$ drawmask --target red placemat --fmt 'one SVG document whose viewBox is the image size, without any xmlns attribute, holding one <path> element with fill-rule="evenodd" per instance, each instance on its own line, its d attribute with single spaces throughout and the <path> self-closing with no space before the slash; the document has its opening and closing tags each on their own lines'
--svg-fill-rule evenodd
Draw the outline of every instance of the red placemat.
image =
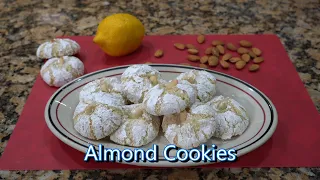
<svg viewBox="0 0 320 180">
<path fill-rule="evenodd" d="M 69 37 L 79 43 L 81 47 L 79 58 L 84 61 L 86 72 L 90 72 L 113 66 L 147 62 L 176 64 L 187 62 L 186 58 L 187 52 L 178 50 L 173 47 L 173 43 L 177 42 L 184 43 L 192 43 L 200 48 L 202 53 L 212 40 L 222 40 L 235 43 L 243 39 L 251 41 L 254 45 L 262 50 L 265 61 L 261 65 L 261 69 L 255 73 L 249 73 L 247 67 L 241 71 L 232 68 L 225 70 L 219 67 L 213 69 L 239 78 L 253 85 L 266 94 L 274 104 L 278 112 L 279 118 L 278 126 L 273 136 L 262 146 L 246 155 L 239 157 L 236 163 L 218 163 L 204 167 L 307 167 L 320 166 L 320 155 L 318 151 L 320 144 L 320 134 L 318 129 L 320 125 L 320 116 L 313 104 L 285 50 L 277 37 L 273 35 L 207 35 L 205 44 L 199 45 L 196 41 L 196 36 L 185 36 L 145 36 L 142 47 L 132 54 L 125 57 L 110 57 L 106 55 L 92 42 L 92 37 Z M 16 127 L 0 160 L 0 169 L 21 170 L 28 170 L 41 169 L 45 170 L 60 169 L 99 169 L 122 168 L 135 168 L 138 166 L 127 165 L 116 163 L 109 163 L 83 162 L 84 154 L 64 144 L 52 134 L 46 125 L 44 117 L 44 108 L 50 97 L 57 89 L 49 87 L 38 77 L 30 94 Z M 158 60 L 152 54 L 159 48 L 164 49 L 164 56 Z"/>
</svg>

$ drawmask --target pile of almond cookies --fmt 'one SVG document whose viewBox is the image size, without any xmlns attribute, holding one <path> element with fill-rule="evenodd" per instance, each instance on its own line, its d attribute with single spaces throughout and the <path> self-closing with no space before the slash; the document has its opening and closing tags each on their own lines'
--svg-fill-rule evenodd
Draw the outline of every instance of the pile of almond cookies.
<svg viewBox="0 0 320 180">
<path fill-rule="evenodd" d="M 80 45 L 76 42 L 70 39 L 64 38 L 66 39 L 53 39 L 40 45 L 37 50 L 36 54 L 38 58 L 43 59 L 48 59 L 42 67 L 40 71 L 41 76 L 44 81 L 50 86 L 60 87 L 69 82 L 84 74 L 84 65 L 80 59 L 74 56 L 76 54 L 80 51 Z"/>
</svg>

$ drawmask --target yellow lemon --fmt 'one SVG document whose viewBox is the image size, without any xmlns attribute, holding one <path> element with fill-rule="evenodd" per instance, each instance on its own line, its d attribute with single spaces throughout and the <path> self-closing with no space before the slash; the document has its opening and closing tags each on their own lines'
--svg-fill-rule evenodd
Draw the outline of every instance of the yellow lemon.
<svg viewBox="0 0 320 180">
<path fill-rule="evenodd" d="M 93 41 L 106 53 L 111 56 L 123 56 L 129 54 L 133 52 L 140 46 L 144 36 L 145 30 L 143 25 L 140 20 L 129 14 L 122 13 L 118 14 L 114 14 L 107 17 L 101 21 L 98 27 L 96 35 Z"/>
</svg>

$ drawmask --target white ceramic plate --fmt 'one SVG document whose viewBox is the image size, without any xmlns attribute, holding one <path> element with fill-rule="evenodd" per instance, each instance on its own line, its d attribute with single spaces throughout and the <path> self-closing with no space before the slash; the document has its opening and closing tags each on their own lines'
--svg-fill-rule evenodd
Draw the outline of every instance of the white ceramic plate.
<svg viewBox="0 0 320 180">
<path fill-rule="evenodd" d="M 218 149 L 236 149 L 238 157 L 252 151 L 265 143 L 271 137 L 275 130 L 277 125 L 277 113 L 275 108 L 271 101 L 261 92 L 257 89 L 249 84 L 231 76 L 218 72 L 207 70 L 217 78 L 217 95 L 222 95 L 232 97 L 247 109 L 250 120 L 250 124 L 246 131 L 241 136 L 235 137 L 227 141 L 222 141 L 218 139 L 212 139 L 207 142 L 208 148 L 213 144 L 218 145 Z M 103 144 L 105 148 L 118 149 L 122 150 L 128 148 L 133 150 L 134 148 L 116 144 L 107 139 L 96 141 L 83 137 L 74 130 L 72 117 L 74 110 L 79 101 L 79 93 L 82 87 L 89 82 L 103 77 L 120 76 L 128 66 L 121 66 L 102 70 L 85 75 L 65 85 L 55 92 L 48 102 L 45 109 L 45 116 L 46 122 L 49 128 L 55 136 L 68 145 L 82 152 L 86 153 L 89 144 L 97 146 Z M 132 164 L 142 166 L 190 166 L 203 165 L 209 163 L 201 162 L 197 163 L 190 161 L 185 163 L 181 162 L 171 163 L 164 159 L 162 152 L 163 148 L 169 143 L 161 133 L 154 141 L 142 147 L 143 149 L 148 150 L 154 143 L 159 146 L 159 163 L 141 162 L 139 163 L 135 162 L 129 163 Z M 169 80 L 173 79 L 183 72 L 189 71 L 192 69 L 201 69 L 194 67 L 177 65 L 161 64 L 152 64 L 152 66 L 161 72 L 164 79 Z M 173 156 L 174 151 L 170 151 L 170 156 Z"/>
</svg>

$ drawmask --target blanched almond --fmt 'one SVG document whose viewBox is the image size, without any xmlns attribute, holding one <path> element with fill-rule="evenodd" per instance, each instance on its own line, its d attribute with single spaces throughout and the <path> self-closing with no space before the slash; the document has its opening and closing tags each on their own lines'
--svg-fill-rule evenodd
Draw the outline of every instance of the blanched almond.
<svg viewBox="0 0 320 180">
<path fill-rule="evenodd" d="M 246 62 L 242 60 L 241 60 L 237 62 L 236 62 L 235 66 L 237 70 L 238 69 L 239 70 L 244 68 L 246 64 Z"/>
<path fill-rule="evenodd" d="M 189 49 L 187 50 L 189 54 L 193 54 L 194 55 L 199 53 L 200 52 L 196 49 Z"/>
<path fill-rule="evenodd" d="M 169 88 L 176 86 L 178 84 L 178 80 L 176 79 L 173 80 L 166 84 L 166 87 Z"/>
<path fill-rule="evenodd" d="M 194 45 L 190 44 L 186 44 L 187 49 L 197 49 Z"/>
<path fill-rule="evenodd" d="M 149 79 L 152 83 L 154 85 L 158 84 L 158 80 L 156 76 L 150 76 Z"/>
<path fill-rule="evenodd" d="M 208 66 L 204 64 L 199 64 L 199 67 L 204 68 L 206 68 L 207 70 Z"/>
<path fill-rule="evenodd" d="M 216 47 L 218 50 L 220 54 L 224 54 L 225 52 L 225 50 L 223 46 L 221 45 L 217 45 Z"/>
<path fill-rule="evenodd" d="M 224 69 L 228 69 L 229 67 L 229 63 L 226 61 L 222 61 L 221 59 L 220 64 Z"/>
<path fill-rule="evenodd" d="M 251 72 L 256 71 L 258 70 L 260 66 L 257 64 L 253 64 L 249 67 L 249 71 L 253 71 Z"/>
<path fill-rule="evenodd" d="M 229 49 L 231 51 L 236 51 L 237 49 L 235 45 L 231 43 L 229 43 L 226 45 L 227 49 Z"/>
<path fill-rule="evenodd" d="M 235 63 L 242 60 L 241 59 L 240 57 L 233 57 L 228 60 L 232 63 Z"/>
<path fill-rule="evenodd" d="M 209 67 L 210 66 L 217 66 L 219 64 L 219 60 L 218 57 L 214 56 L 210 56 L 208 60 Z"/>
<path fill-rule="evenodd" d="M 256 63 L 260 63 L 264 61 L 265 60 L 261 57 L 257 57 L 253 59 L 253 62 Z"/>
<path fill-rule="evenodd" d="M 224 42 L 219 40 L 214 40 L 213 42 L 212 40 L 212 45 L 215 46 L 220 45 L 224 45 Z"/>
<path fill-rule="evenodd" d="M 248 54 L 242 54 L 241 57 L 241 59 L 245 61 L 245 62 L 249 62 L 251 58 Z"/>
<path fill-rule="evenodd" d="M 253 53 L 257 56 L 259 56 L 263 53 L 262 52 L 260 49 L 256 48 L 252 48 Z"/>
<path fill-rule="evenodd" d="M 238 48 L 237 52 L 240 54 L 244 54 L 248 53 L 248 49 L 241 47 L 239 48 Z"/>
<path fill-rule="evenodd" d="M 203 35 L 198 35 L 197 40 L 198 43 L 200 44 L 204 43 L 205 39 L 205 36 Z"/>
<path fill-rule="evenodd" d="M 207 49 L 206 47 L 205 54 L 208 55 L 212 54 L 212 47 L 208 47 Z"/>
<path fill-rule="evenodd" d="M 221 60 L 225 61 L 229 60 L 232 56 L 232 54 L 228 53 L 227 53 L 224 55 L 223 56 Z"/>
<path fill-rule="evenodd" d="M 185 45 L 180 43 L 175 43 L 174 45 L 177 49 L 184 50 L 185 49 Z"/>
<path fill-rule="evenodd" d="M 209 56 L 202 56 L 200 59 L 200 63 L 204 64 L 207 63 L 207 62 L 209 58 Z"/>
<path fill-rule="evenodd" d="M 220 57 L 219 56 L 220 54 L 218 49 L 215 47 L 213 47 L 212 50 L 212 55 Z"/>
<path fill-rule="evenodd" d="M 158 58 L 162 56 L 163 56 L 163 51 L 159 49 L 159 50 L 156 51 L 154 55 L 154 56 Z"/>
<path fill-rule="evenodd" d="M 251 47 L 252 45 L 252 43 L 246 40 L 242 40 L 239 42 L 242 47 Z"/>
<path fill-rule="evenodd" d="M 188 57 L 187 57 L 189 61 L 199 61 L 200 59 L 200 57 L 195 55 L 188 55 Z"/>
</svg>

